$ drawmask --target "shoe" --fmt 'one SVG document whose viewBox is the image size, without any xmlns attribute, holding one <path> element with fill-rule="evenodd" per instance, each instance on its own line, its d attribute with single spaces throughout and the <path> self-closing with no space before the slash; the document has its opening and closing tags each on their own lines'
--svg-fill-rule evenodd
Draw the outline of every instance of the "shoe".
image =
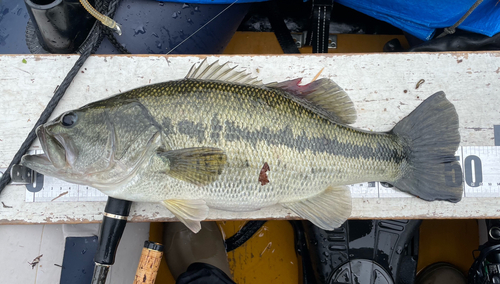
<svg viewBox="0 0 500 284">
<path fill-rule="evenodd" d="M 458 284 L 466 284 L 467 282 L 465 277 L 461 271 L 458 268 L 451 264 L 443 262 L 438 262 L 428 266 L 418 274 L 416 279 L 415 284 L 451 284 L 449 283 Z"/>
<path fill-rule="evenodd" d="M 195 234 L 183 224 L 179 222 L 169 222 L 164 224 L 163 239 L 164 249 L 164 256 L 174 279 L 177 280 L 180 274 L 186 272 L 189 266 L 194 263 L 206 263 L 216 267 L 221 270 L 232 279 L 226 250 L 223 238 L 216 222 L 201 222 L 202 229 Z"/>
</svg>

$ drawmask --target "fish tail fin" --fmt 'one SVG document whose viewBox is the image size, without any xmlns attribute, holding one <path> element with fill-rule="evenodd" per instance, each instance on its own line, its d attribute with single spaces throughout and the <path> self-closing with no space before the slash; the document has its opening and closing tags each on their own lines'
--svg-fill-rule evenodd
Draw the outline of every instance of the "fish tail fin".
<svg viewBox="0 0 500 284">
<path fill-rule="evenodd" d="M 346 186 L 329 186 L 323 192 L 311 197 L 293 202 L 280 203 L 281 205 L 292 210 L 301 217 L 308 220 L 320 228 L 326 230 L 333 230 L 339 227 L 347 220 L 351 213 L 352 202 L 350 189 Z"/>
<path fill-rule="evenodd" d="M 393 128 L 392 133 L 396 134 L 401 140 L 406 149 L 406 164 L 403 168 L 401 177 L 392 184 L 399 189 L 428 201 L 437 200 L 446 200 L 452 202 L 457 202 L 461 200 L 463 194 L 462 177 L 462 170 L 455 156 L 460 140 L 458 115 L 453 104 L 446 99 L 444 92 L 438 92 L 427 99 Z"/>
</svg>

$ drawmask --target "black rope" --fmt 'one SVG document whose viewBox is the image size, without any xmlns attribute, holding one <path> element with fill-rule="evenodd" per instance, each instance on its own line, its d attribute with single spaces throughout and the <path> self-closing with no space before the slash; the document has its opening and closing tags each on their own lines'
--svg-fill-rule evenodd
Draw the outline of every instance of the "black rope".
<svg viewBox="0 0 500 284">
<path fill-rule="evenodd" d="M 266 221 L 248 221 L 237 233 L 226 240 L 225 239 L 227 253 L 237 248 L 243 244 L 247 241 L 263 226 Z"/>
<path fill-rule="evenodd" d="M 120 43 L 118 41 L 114 34 L 114 31 L 108 27 L 104 27 L 102 31 L 103 33 L 118 51 L 123 54 L 130 54 L 130 52 Z M 117 8 L 120 1 L 120 0 L 113 1 L 105 0 L 109 3 L 104 4 L 109 6 L 107 13 L 106 13 L 108 17 L 113 18 Z"/>
<path fill-rule="evenodd" d="M 26 154 L 31 145 L 36 138 L 36 129 L 41 125 L 47 122 L 53 111 L 56 107 L 74 78 L 78 73 L 79 69 L 83 66 L 84 62 L 96 51 L 100 44 L 104 35 L 101 28 L 102 26 L 100 23 L 95 25 L 87 39 L 88 44 L 82 44 L 81 55 L 58 88 L 52 98 L 49 102 L 25 140 L 15 155 L 4 174 L 0 178 L 0 194 L 9 183 L 10 183 L 11 179 L 10 173 L 13 166 L 20 163 L 22 156 Z M 119 0 L 109 1 L 111 0 L 105 0 L 103 1 L 96 1 L 96 9 L 101 12 L 105 12 L 108 16 L 113 17 L 119 2 Z M 102 11 L 106 8 L 107 6 L 107 11 Z"/>
<path fill-rule="evenodd" d="M 123 54 L 130 54 L 130 53 L 123 45 L 119 43 L 115 36 L 113 31 L 110 29 L 106 27 L 107 28 L 103 30 L 104 33 L 108 39 L 119 52 Z"/>
<path fill-rule="evenodd" d="M 439 35 L 435 38 L 440 38 L 445 36 L 449 34 L 454 34 L 456 30 L 456 29 L 474 10 L 484 1 L 482 0 L 477 0 L 466 13 L 466 14 L 461 17 L 455 24 L 450 27 L 444 28 L 444 31 Z"/>
<path fill-rule="evenodd" d="M 54 95 L 45 108 L 35 125 L 32 129 L 9 165 L 7 169 L 0 179 L 0 193 L 11 180 L 10 173 L 12 166 L 20 163 L 22 157 L 28 150 L 35 139 L 37 138 L 36 133 L 36 129 L 41 125 L 47 122 L 53 111 L 56 107 L 59 102 L 64 95 L 66 90 L 69 86 L 76 75 L 86 60 L 90 56 L 92 49 L 93 45 L 89 45 L 84 52 L 83 52 L 56 91 Z"/>
</svg>

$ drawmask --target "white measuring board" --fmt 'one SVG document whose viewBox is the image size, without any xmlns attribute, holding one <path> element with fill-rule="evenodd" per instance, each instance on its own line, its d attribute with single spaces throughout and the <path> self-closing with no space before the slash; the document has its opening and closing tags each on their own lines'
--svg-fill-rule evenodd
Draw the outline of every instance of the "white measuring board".
<svg viewBox="0 0 500 284">
<path fill-rule="evenodd" d="M 24 185 L 25 191 L 25 202 L 45 202 L 90 201 L 107 201 L 107 196 L 94 188 L 89 186 L 74 184 L 49 176 L 42 175 L 37 173 L 34 179 L 35 180 L 33 184 Z M 32 150 L 27 152 L 30 154 L 42 154 L 43 150 Z M 0 174 L 4 173 L 6 169 L 0 169 Z"/>
<path fill-rule="evenodd" d="M 464 174 L 465 197 L 500 197 L 500 147 L 491 146 L 489 147 L 462 147 L 461 162 Z"/>
<path fill-rule="evenodd" d="M 490 197 L 500 197 L 500 147 L 496 146 L 460 146 L 456 153 L 456 157 L 462 167 L 464 191 L 464 198 L 471 197 L 487 198 Z M 26 195 L 25 202 L 50 202 L 81 201 L 106 201 L 108 197 L 96 189 L 88 186 L 69 183 L 56 178 L 37 174 L 35 183 L 25 186 Z M 353 198 L 408 198 L 413 196 L 393 188 L 389 185 L 378 182 L 365 183 L 350 185 L 351 192 Z M 457 182 L 457 177 L 452 176 L 455 172 L 450 167 L 449 172 L 452 182 Z M 43 152 L 38 150 L 29 153 L 32 154 L 38 154 Z"/>
</svg>

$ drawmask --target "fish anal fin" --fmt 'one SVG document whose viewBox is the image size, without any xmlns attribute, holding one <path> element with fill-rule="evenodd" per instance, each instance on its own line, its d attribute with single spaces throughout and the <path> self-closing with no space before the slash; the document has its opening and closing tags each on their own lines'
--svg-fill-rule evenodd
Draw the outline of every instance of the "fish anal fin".
<svg viewBox="0 0 500 284">
<path fill-rule="evenodd" d="M 223 150 L 218 148 L 206 147 L 195 147 L 193 148 L 186 148 L 174 150 L 157 152 L 159 156 L 167 159 L 168 164 L 168 168 L 166 173 L 172 177 L 192 183 L 199 186 L 205 186 L 216 180 L 222 172 L 225 166 L 227 159 L 227 157 Z"/>
<path fill-rule="evenodd" d="M 172 199 L 170 200 L 166 200 L 161 202 L 163 205 L 193 232 L 196 233 L 201 229 L 200 221 L 207 219 L 209 209 L 205 201 L 201 200 L 178 200 Z"/>
<path fill-rule="evenodd" d="M 356 121 L 357 115 L 352 101 L 344 90 L 334 82 L 327 78 L 322 78 L 305 85 L 299 85 L 302 79 L 295 79 L 278 83 L 272 83 L 266 84 L 266 87 L 284 90 L 292 96 L 289 98 L 295 101 L 305 107 L 314 111 L 328 119 L 338 123 L 347 124 L 351 124 Z"/>
<path fill-rule="evenodd" d="M 347 220 L 351 213 L 351 208 L 352 204 L 350 191 L 347 186 L 329 186 L 325 191 L 309 198 L 293 202 L 281 203 L 281 205 L 289 209 L 290 209 L 301 217 L 310 221 L 315 225 L 324 230 L 333 230 L 339 227 Z"/>
</svg>

